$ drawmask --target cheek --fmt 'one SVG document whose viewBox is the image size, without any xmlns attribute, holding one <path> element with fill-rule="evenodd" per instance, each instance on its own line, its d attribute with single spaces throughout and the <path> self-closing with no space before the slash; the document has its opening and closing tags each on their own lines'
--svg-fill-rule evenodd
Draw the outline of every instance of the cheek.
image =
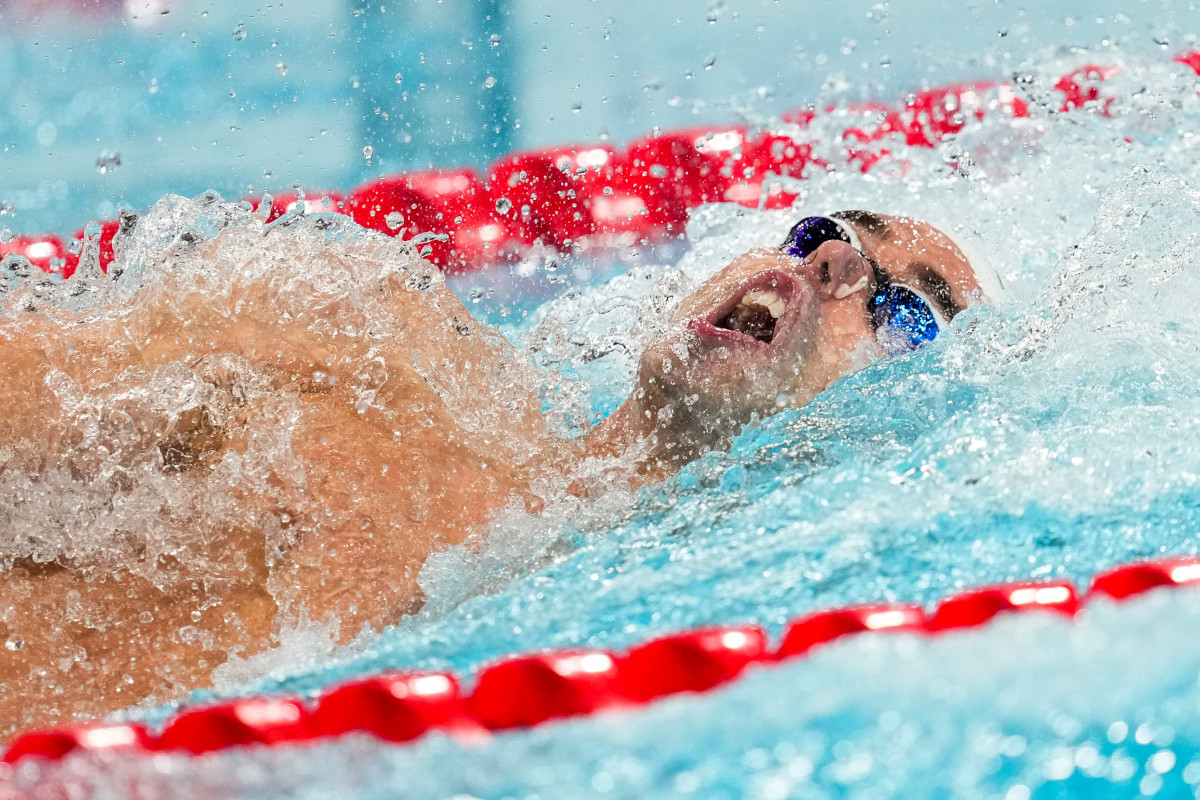
<svg viewBox="0 0 1200 800">
<path fill-rule="evenodd" d="M 860 303 L 832 302 L 825 304 L 821 311 L 817 362 L 821 364 L 831 383 L 839 378 L 860 370 L 884 355 L 873 330 Z"/>
</svg>

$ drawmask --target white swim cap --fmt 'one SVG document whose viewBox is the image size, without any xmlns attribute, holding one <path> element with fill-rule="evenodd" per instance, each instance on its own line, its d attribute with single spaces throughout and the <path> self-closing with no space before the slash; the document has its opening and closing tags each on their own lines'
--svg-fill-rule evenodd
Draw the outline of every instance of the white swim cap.
<svg viewBox="0 0 1200 800">
<path fill-rule="evenodd" d="M 921 218 L 945 235 L 956 246 L 971 266 L 982 292 L 984 302 L 997 302 L 1002 299 L 1005 293 L 1003 283 L 987 255 L 985 246 L 980 238 L 964 224 L 947 225 L 942 221 L 926 218 Z"/>
</svg>

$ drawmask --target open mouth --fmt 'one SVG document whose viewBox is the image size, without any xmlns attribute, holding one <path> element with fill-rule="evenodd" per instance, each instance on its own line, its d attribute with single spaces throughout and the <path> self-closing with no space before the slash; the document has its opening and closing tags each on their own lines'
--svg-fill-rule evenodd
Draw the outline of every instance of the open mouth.
<svg viewBox="0 0 1200 800">
<path fill-rule="evenodd" d="M 714 323 L 715 327 L 739 333 L 770 344 L 774 337 L 778 320 L 787 308 L 787 302 L 774 291 L 748 291 L 730 311 Z"/>
<path fill-rule="evenodd" d="M 796 291 L 795 280 L 775 270 L 770 270 L 756 276 L 742 285 L 729 299 L 707 316 L 692 321 L 692 329 L 698 334 L 731 344 L 772 343 L 780 332 L 784 316 Z"/>
</svg>

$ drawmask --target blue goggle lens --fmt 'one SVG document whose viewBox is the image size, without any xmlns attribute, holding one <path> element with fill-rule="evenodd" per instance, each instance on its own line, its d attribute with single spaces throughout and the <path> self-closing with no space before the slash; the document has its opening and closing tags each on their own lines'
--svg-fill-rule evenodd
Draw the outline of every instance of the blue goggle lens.
<svg viewBox="0 0 1200 800">
<path fill-rule="evenodd" d="M 880 287 L 868 303 L 868 309 L 877 332 L 882 332 L 885 346 L 891 354 L 910 352 L 936 338 L 939 328 L 936 318 L 928 303 L 915 293 L 903 286 L 887 284 Z"/>
<path fill-rule="evenodd" d="M 818 249 L 820 245 L 828 241 L 840 241 L 851 243 L 851 239 L 839 223 L 827 217 L 813 216 L 802 220 L 792 227 L 782 247 L 783 251 L 789 255 L 803 259 L 807 258 Z"/>
</svg>

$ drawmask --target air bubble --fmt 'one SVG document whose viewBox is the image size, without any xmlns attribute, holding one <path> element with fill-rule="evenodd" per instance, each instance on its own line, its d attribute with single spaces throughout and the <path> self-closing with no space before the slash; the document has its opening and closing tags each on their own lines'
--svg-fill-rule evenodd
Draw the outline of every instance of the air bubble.
<svg viewBox="0 0 1200 800">
<path fill-rule="evenodd" d="M 512 208 L 513 204 L 511 200 L 504 197 L 502 197 L 497 200 L 495 205 L 496 211 L 500 214 L 507 214 Z"/>
<path fill-rule="evenodd" d="M 6 649 L 13 652 L 21 650 L 24 647 L 25 643 L 23 638 L 17 635 L 14 635 L 9 637 L 5 643 Z"/>
<path fill-rule="evenodd" d="M 371 145 L 363 146 L 362 152 L 364 159 L 371 159 L 373 156 L 373 148 Z"/>
<path fill-rule="evenodd" d="M 713 66 L 715 64 L 716 58 L 715 54 L 709 54 L 703 62 L 703 66 L 705 70 L 710 70 Z"/>
<path fill-rule="evenodd" d="M 239 23 L 233 32 L 233 38 L 238 41 L 243 41 L 246 37 L 246 32 L 243 23 Z"/>
<path fill-rule="evenodd" d="M 497 81 L 494 76 L 488 75 L 483 83 L 484 89 L 491 89 L 496 85 Z"/>
<path fill-rule="evenodd" d="M 403 78 L 402 73 L 396 73 L 394 80 L 397 85 L 402 84 Z"/>
<path fill-rule="evenodd" d="M 396 230 L 403 226 L 404 222 L 404 215 L 398 211 L 394 211 L 387 214 L 384 218 L 387 227 L 392 230 Z"/>
<path fill-rule="evenodd" d="M 275 64 L 276 70 L 281 77 L 286 76 L 288 71 L 287 63 L 280 61 Z"/>
</svg>

